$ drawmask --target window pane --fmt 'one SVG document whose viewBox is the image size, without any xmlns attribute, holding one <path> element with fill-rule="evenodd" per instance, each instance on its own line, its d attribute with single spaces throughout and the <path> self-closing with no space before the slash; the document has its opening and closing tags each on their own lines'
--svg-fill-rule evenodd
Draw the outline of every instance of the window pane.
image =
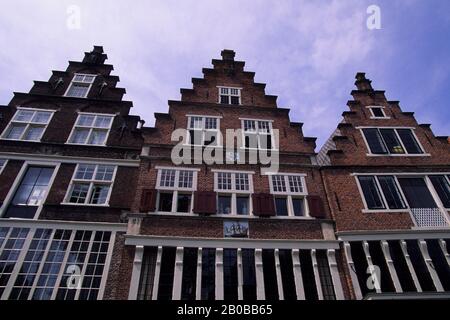
<svg viewBox="0 0 450 320">
<path fill-rule="evenodd" d="M 71 143 L 84 144 L 86 141 L 89 133 L 89 129 L 87 129 L 75 128 L 70 141 Z"/>
<path fill-rule="evenodd" d="M 91 133 L 88 144 L 97 145 L 104 145 L 107 133 L 105 130 L 97 130 L 93 129 Z"/>
<path fill-rule="evenodd" d="M 397 154 L 401 154 L 405 153 L 405 152 L 398 139 L 394 129 L 380 129 L 380 132 L 387 147 L 390 153 Z"/>
<path fill-rule="evenodd" d="M 26 125 L 24 124 L 11 123 L 10 127 L 7 133 L 5 138 L 10 139 L 20 139 L 25 129 Z"/>
<path fill-rule="evenodd" d="M 397 129 L 397 131 L 408 153 L 413 154 L 419 154 L 423 153 L 420 147 L 413 134 L 411 129 Z"/>
<path fill-rule="evenodd" d="M 175 262 L 176 254 L 176 248 L 172 247 L 164 247 L 162 253 L 160 274 L 158 292 L 158 300 L 171 300 L 173 287 L 174 275 Z"/>
<path fill-rule="evenodd" d="M 249 213 L 249 196 L 243 197 L 238 196 L 237 198 L 236 196 L 237 214 L 242 215 L 248 215 Z"/>
<path fill-rule="evenodd" d="M 177 205 L 177 212 L 181 212 L 186 213 L 190 212 L 191 202 L 191 195 L 189 194 L 178 194 Z"/>
<path fill-rule="evenodd" d="M 232 189 L 231 180 L 231 173 L 225 172 L 219 172 L 217 176 L 218 178 L 218 189 L 221 190 L 230 190 Z"/>
<path fill-rule="evenodd" d="M 236 190 L 241 190 L 248 191 L 249 189 L 249 177 L 247 173 L 236 173 L 235 176 Z"/>
<path fill-rule="evenodd" d="M 30 122 L 35 112 L 36 111 L 30 110 L 26 110 L 20 109 L 22 110 L 18 110 L 13 120 L 16 121 Z"/>
<path fill-rule="evenodd" d="M 425 178 L 419 177 L 415 178 L 411 177 L 399 177 L 398 180 L 410 208 L 438 208 L 424 179 Z"/>
<path fill-rule="evenodd" d="M 71 195 L 69 201 L 71 203 L 85 203 L 89 189 L 89 184 L 81 184 L 77 183 L 73 185 Z"/>
<path fill-rule="evenodd" d="M 195 300 L 196 296 L 196 286 L 197 270 L 197 266 L 198 248 L 184 248 L 183 253 L 183 264 L 182 279 L 181 300 Z"/>
<path fill-rule="evenodd" d="M 231 196 L 219 196 L 218 199 L 218 214 L 230 214 L 231 212 Z"/>
<path fill-rule="evenodd" d="M 93 115 L 88 115 L 83 114 L 79 115 L 77 123 L 78 126 L 92 126 L 93 122 L 95 118 L 95 116 Z"/>
<path fill-rule="evenodd" d="M 98 128 L 109 128 L 111 123 L 112 117 L 108 116 L 97 116 L 95 120 L 94 126 Z"/>
<path fill-rule="evenodd" d="M 287 198 L 275 198 L 275 203 L 277 216 L 286 216 L 288 215 L 287 202 Z"/>
<path fill-rule="evenodd" d="M 272 249 L 262 249 L 263 274 L 265 293 L 265 300 L 279 300 L 278 289 L 276 271 L 275 263 L 274 250 Z"/>
<path fill-rule="evenodd" d="M 294 198 L 292 199 L 294 214 L 296 216 L 304 216 L 304 212 L 303 201 L 304 203 L 303 199 L 298 199 Z"/>
<path fill-rule="evenodd" d="M 404 202 L 400 194 L 399 190 L 395 181 L 394 177 L 390 176 L 379 176 L 378 179 L 382 190 L 388 205 L 390 209 L 401 209 L 406 207 Z"/>
<path fill-rule="evenodd" d="M 377 186 L 374 177 L 370 176 L 361 176 L 359 177 L 358 177 L 367 205 L 368 209 L 383 209 L 385 208 L 381 199 L 381 197 Z"/>
<path fill-rule="evenodd" d="M 90 203 L 93 204 L 105 204 L 107 201 L 107 199 L 110 187 L 109 185 L 94 185 L 93 189 Z"/>
<path fill-rule="evenodd" d="M 363 129 L 363 132 L 370 149 L 371 153 L 376 154 L 384 154 L 388 153 L 384 145 L 378 130 L 375 128 L 371 128 L 367 129 Z"/>
<path fill-rule="evenodd" d="M 324 300 L 337 300 L 334 292 L 334 286 L 332 280 L 331 273 L 329 268 L 328 259 L 326 254 L 324 250 L 318 250 L 316 255 L 319 274 L 322 291 Z"/>
<path fill-rule="evenodd" d="M 276 192 L 286 192 L 285 178 L 281 175 L 273 175 L 272 178 L 273 191 Z"/>
<path fill-rule="evenodd" d="M 172 169 L 163 169 L 162 171 L 161 169 L 160 187 L 174 187 L 175 183 L 175 175 L 176 171 Z"/>
<path fill-rule="evenodd" d="M 382 108 L 377 107 L 375 108 L 371 108 L 372 112 L 375 118 L 376 117 L 383 117 L 385 116 L 383 112 Z"/>
<path fill-rule="evenodd" d="M 52 113 L 50 112 L 44 112 L 38 111 L 40 112 L 36 112 L 34 117 L 33 118 L 32 122 L 35 123 L 47 124 L 50 118 Z"/>
<path fill-rule="evenodd" d="M 267 121 L 258 121 L 258 131 L 264 133 L 270 133 L 270 123 Z"/>
<path fill-rule="evenodd" d="M 182 170 L 180 171 L 179 172 L 179 180 L 178 187 L 181 188 L 192 188 L 193 180 L 193 173 L 192 171 Z"/>
<path fill-rule="evenodd" d="M 110 181 L 112 180 L 114 172 L 115 167 L 113 166 L 111 166 L 99 165 L 96 173 L 95 180 Z"/>
<path fill-rule="evenodd" d="M 441 175 L 443 176 L 431 176 L 429 177 L 442 203 L 445 208 L 450 208 L 450 186 L 445 176 Z"/>
<path fill-rule="evenodd" d="M 244 120 L 244 131 L 256 131 L 256 121 L 252 120 Z"/>
<path fill-rule="evenodd" d="M 93 174 L 95 170 L 95 165 L 92 165 L 80 164 L 78 167 L 75 177 L 75 179 L 91 180 L 93 176 Z"/>
<path fill-rule="evenodd" d="M 6 162 L 6 160 L 2 159 L 0 159 L 0 172 L 1 172 Z"/>
<path fill-rule="evenodd" d="M 293 270 L 293 266 L 292 255 L 291 250 L 283 249 L 279 249 L 279 257 L 281 273 L 281 277 L 283 288 L 284 300 L 297 300 L 295 281 Z"/>
<path fill-rule="evenodd" d="M 13 199 L 13 205 L 27 205 L 36 206 L 40 205 L 42 201 L 46 195 L 48 187 L 49 182 L 55 168 L 29 167 L 15 195 Z"/>
<path fill-rule="evenodd" d="M 214 248 L 202 248 L 202 262 L 201 285 L 201 300 L 215 300 L 215 257 L 216 253 Z"/>
<path fill-rule="evenodd" d="M 301 176 L 288 176 L 290 191 L 290 192 L 297 193 L 303 193 L 302 180 Z"/>
<path fill-rule="evenodd" d="M 237 96 L 232 96 L 230 97 L 231 101 L 231 104 L 234 105 L 239 105 L 239 97 Z"/>
<path fill-rule="evenodd" d="M 223 249 L 223 262 L 224 284 L 224 300 L 238 300 L 238 281 L 237 258 L 237 249 Z"/>
<path fill-rule="evenodd" d="M 244 300 L 252 300 L 252 301 L 257 299 L 256 290 L 255 262 L 254 251 L 253 249 L 242 249 L 242 260 L 243 278 L 243 282 L 242 287 Z"/>
<path fill-rule="evenodd" d="M 167 212 L 171 212 L 172 210 L 172 206 L 173 194 L 171 193 L 160 193 L 159 196 L 159 211 Z"/>
<path fill-rule="evenodd" d="M 229 104 L 229 96 L 221 95 L 220 98 L 220 103 L 223 104 Z"/>
<path fill-rule="evenodd" d="M 90 85 L 89 84 L 79 83 L 72 83 L 68 92 L 67 91 L 67 96 L 70 97 L 77 97 L 84 98 L 86 95 L 88 91 Z"/>
<path fill-rule="evenodd" d="M 44 127 L 40 127 L 30 126 L 26 132 L 23 138 L 24 140 L 31 141 L 39 141 L 44 130 Z"/>
<path fill-rule="evenodd" d="M 217 119 L 215 118 L 205 118 L 205 129 L 217 129 Z"/>
</svg>

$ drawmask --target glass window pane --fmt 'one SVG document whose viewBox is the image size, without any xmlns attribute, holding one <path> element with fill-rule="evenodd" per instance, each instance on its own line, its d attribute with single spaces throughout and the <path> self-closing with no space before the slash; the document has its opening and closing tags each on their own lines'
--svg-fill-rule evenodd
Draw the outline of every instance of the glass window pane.
<svg viewBox="0 0 450 320">
<path fill-rule="evenodd" d="M 244 196 L 237 196 L 236 199 L 237 210 L 237 214 L 242 215 L 248 215 L 249 213 L 249 198 L 248 196 L 242 197 Z"/>
<path fill-rule="evenodd" d="M 362 129 L 366 140 L 369 146 L 370 150 L 372 154 L 384 154 L 388 153 L 384 145 L 379 132 L 378 129 L 374 128 L 370 128 L 366 129 Z"/>
<path fill-rule="evenodd" d="M 99 165 L 96 173 L 95 180 L 110 181 L 112 180 L 114 172 L 115 167 L 113 166 L 111 166 Z"/>
<path fill-rule="evenodd" d="M 190 212 L 191 202 L 191 195 L 189 194 L 178 194 L 177 205 L 177 212 L 181 212 L 186 213 Z"/>
<path fill-rule="evenodd" d="M 390 153 L 395 154 L 401 154 L 405 153 L 405 152 L 402 147 L 400 142 L 398 139 L 394 129 L 380 129 L 380 132 L 387 147 Z"/>
<path fill-rule="evenodd" d="M 90 129 L 75 128 L 73 132 L 72 137 L 70 141 L 72 143 L 82 144 L 86 143 L 87 138 L 89 134 Z"/>
<path fill-rule="evenodd" d="M 91 199 L 90 203 L 93 204 L 105 204 L 107 201 L 107 199 L 110 187 L 109 185 L 94 185 L 91 197 Z"/>
<path fill-rule="evenodd" d="M 253 301 L 257 299 L 256 290 L 255 262 L 254 249 L 242 249 L 242 260 L 243 278 L 243 282 L 242 287 L 244 300 L 249 300 Z"/>
<path fill-rule="evenodd" d="M 408 153 L 413 154 L 419 154 L 423 153 L 423 152 L 420 147 L 413 134 L 411 129 L 397 129 L 397 131 Z"/>
<path fill-rule="evenodd" d="M 304 200 L 302 199 L 298 199 L 294 198 L 292 199 L 294 214 L 296 216 L 304 216 L 304 208 L 303 204 Z"/>
<path fill-rule="evenodd" d="M 47 124 L 50 118 L 52 113 L 50 112 L 38 111 L 40 112 L 36 112 L 34 117 L 33 118 L 32 122 L 34 123 Z"/>
<path fill-rule="evenodd" d="M 198 248 L 187 248 L 185 247 L 183 251 L 183 264 L 182 279 L 181 300 L 195 300 L 196 296 L 197 263 L 198 253 Z"/>
<path fill-rule="evenodd" d="M 217 185 L 219 190 L 231 190 L 232 188 L 231 179 L 231 173 L 227 172 L 220 172 L 217 174 L 218 180 Z"/>
<path fill-rule="evenodd" d="M 382 108 L 378 107 L 374 107 L 376 108 L 371 108 L 372 112 L 375 118 L 376 117 L 384 117 L 384 114 Z"/>
<path fill-rule="evenodd" d="M 94 126 L 100 128 L 109 128 L 111 123 L 112 117 L 108 116 L 97 116 L 95 120 Z"/>
<path fill-rule="evenodd" d="M 232 105 L 239 105 L 239 97 L 237 96 L 231 96 L 230 99 Z"/>
<path fill-rule="evenodd" d="M 8 139 L 20 139 L 24 131 L 26 126 L 25 124 L 11 123 L 8 131 L 6 134 L 5 138 Z"/>
<path fill-rule="evenodd" d="M 91 180 L 93 176 L 93 174 L 95 170 L 95 165 L 80 164 L 78 167 L 75 177 L 75 179 Z"/>
<path fill-rule="evenodd" d="M 175 175 L 176 171 L 172 169 L 163 169 L 162 171 L 161 169 L 160 186 L 161 187 L 174 187 L 175 183 Z"/>
<path fill-rule="evenodd" d="M 272 181 L 273 191 L 276 192 L 286 192 L 286 190 L 285 179 L 283 175 L 273 175 L 272 177 Z"/>
<path fill-rule="evenodd" d="M 221 104 L 229 104 L 229 96 L 223 95 L 221 95 L 220 98 Z"/>
<path fill-rule="evenodd" d="M 76 97 L 83 98 L 86 96 L 90 85 L 89 84 L 79 83 L 72 83 L 68 92 L 67 91 L 67 96 L 70 97 Z"/>
<path fill-rule="evenodd" d="M 246 173 L 236 173 L 235 176 L 236 190 L 240 190 L 247 191 L 249 190 L 249 175 Z"/>
<path fill-rule="evenodd" d="M 24 140 L 31 141 L 39 141 L 43 133 L 44 129 L 44 127 L 38 126 L 40 127 L 33 126 L 29 126 L 23 138 Z"/>
<path fill-rule="evenodd" d="M 82 114 L 78 116 L 77 126 L 92 126 L 93 122 L 95 118 L 95 116 L 93 115 L 88 115 Z"/>
<path fill-rule="evenodd" d="M 40 205 L 42 201 L 46 195 L 50 178 L 53 174 L 54 168 L 29 167 L 16 192 L 12 202 L 13 205 L 26 205 L 35 206 Z"/>
<path fill-rule="evenodd" d="M 375 179 L 373 176 L 360 176 L 358 177 L 360 184 L 361 188 L 363 192 L 364 198 L 365 198 L 368 209 L 384 209 L 385 207 L 381 199 L 381 197 L 378 188 L 376 184 Z"/>
<path fill-rule="evenodd" d="M 205 118 L 205 129 L 217 129 L 217 119 L 215 118 Z"/>
<path fill-rule="evenodd" d="M 171 193 L 160 193 L 159 196 L 159 206 L 158 210 L 164 212 L 171 212 L 172 210 L 172 206 L 173 194 Z"/>
<path fill-rule="evenodd" d="M 382 190 L 388 205 L 390 209 L 401 209 L 406 207 L 404 202 L 400 194 L 399 190 L 395 181 L 394 177 L 390 176 L 379 176 L 378 179 Z"/>
<path fill-rule="evenodd" d="M 287 198 L 283 197 L 282 198 L 278 197 L 275 199 L 276 212 L 277 216 L 286 216 L 288 215 Z"/>
<path fill-rule="evenodd" d="M 303 191 L 302 180 L 301 176 L 288 176 L 290 191 L 290 192 L 297 193 L 302 193 Z"/>
<path fill-rule="evenodd" d="M 228 196 L 222 195 L 218 197 L 218 214 L 230 214 L 231 212 L 231 196 Z"/>
<path fill-rule="evenodd" d="M 445 176 L 441 175 L 442 176 L 431 176 L 429 177 L 442 203 L 445 208 L 450 208 L 450 186 Z"/>
<path fill-rule="evenodd" d="M 13 121 L 19 121 L 26 122 L 30 122 L 35 112 L 36 111 L 31 110 L 27 110 L 21 109 L 20 110 L 19 109 L 14 117 Z"/>
<path fill-rule="evenodd" d="M 216 267 L 215 258 L 216 253 L 214 248 L 202 248 L 202 262 L 201 285 L 201 300 L 215 300 L 215 271 Z"/>
<path fill-rule="evenodd" d="M 98 130 L 94 129 L 91 133 L 88 144 L 97 145 L 104 145 L 107 133 L 105 130 Z"/>
<path fill-rule="evenodd" d="M 223 262 L 224 284 L 224 300 L 238 300 L 238 281 L 237 258 L 237 249 L 223 249 Z"/>
<path fill-rule="evenodd" d="M 69 201 L 71 203 L 85 203 L 89 189 L 89 184 L 81 184 L 77 183 L 73 185 L 71 195 Z"/>
</svg>

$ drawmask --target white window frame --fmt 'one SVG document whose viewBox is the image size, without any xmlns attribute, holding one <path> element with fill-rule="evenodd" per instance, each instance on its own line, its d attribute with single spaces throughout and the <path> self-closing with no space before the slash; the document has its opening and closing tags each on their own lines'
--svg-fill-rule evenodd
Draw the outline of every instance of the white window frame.
<svg viewBox="0 0 450 320">
<path fill-rule="evenodd" d="M 216 193 L 217 205 L 218 203 L 218 197 L 222 195 L 231 195 L 231 210 L 230 214 L 217 214 L 220 216 L 233 216 L 244 217 L 253 216 L 253 209 L 251 195 L 254 193 L 253 180 L 254 171 L 227 170 L 215 169 L 211 170 L 214 174 L 214 192 Z M 246 215 L 239 215 L 237 212 L 237 198 L 240 196 L 248 196 L 249 202 L 248 209 L 249 207 L 249 213 Z M 231 189 L 219 189 L 218 182 L 218 173 L 227 173 L 231 174 Z M 249 186 L 248 190 L 240 190 L 236 189 L 236 174 L 247 174 Z"/>
<path fill-rule="evenodd" d="M 42 137 L 45 133 L 48 126 L 51 121 L 56 110 L 46 109 L 33 108 L 23 107 L 17 107 L 15 113 L 6 127 L 0 136 L 2 140 L 20 141 L 29 142 L 41 142 Z M 36 112 L 51 112 L 50 116 L 46 124 L 33 123 L 30 121 L 18 121 L 14 119 L 20 110 L 24 110 Z M 11 139 L 5 137 L 13 123 L 24 124 L 25 128 L 20 138 L 18 139 Z M 24 140 L 23 138 L 27 132 L 30 126 L 36 126 L 43 127 L 44 129 L 41 134 L 38 140 Z"/>
<path fill-rule="evenodd" d="M 433 199 L 438 207 L 439 208 L 444 211 L 450 212 L 450 208 L 445 208 L 430 179 L 428 177 L 438 175 L 443 175 L 447 180 L 450 184 L 450 180 L 449 178 L 450 172 L 428 172 L 424 173 L 410 172 L 397 173 L 389 172 L 387 173 L 353 173 L 350 175 L 355 177 L 359 193 L 364 205 L 363 213 L 371 213 L 375 212 L 380 213 L 386 212 L 385 213 L 407 212 L 411 209 L 398 180 L 399 177 L 423 178 Z M 377 176 L 393 176 L 395 180 L 396 185 L 405 204 L 407 208 L 401 209 L 389 209 L 388 205 L 383 192 L 379 183 Z M 385 208 L 383 209 L 368 209 L 368 208 L 358 177 L 361 176 L 371 176 L 375 177 L 376 184 Z"/>
<path fill-rule="evenodd" d="M 3 165 L 0 167 L 0 176 L 7 165 L 8 163 L 8 159 L 0 158 L 0 161 L 4 161 Z"/>
<path fill-rule="evenodd" d="M 65 144 L 75 145 L 92 146 L 106 146 L 108 141 L 110 132 L 116 115 L 114 114 L 98 113 L 78 112 L 78 115 L 73 126 L 69 136 Z M 97 116 L 111 117 L 110 124 L 108 128 L 95 127 L 94 125 L 91 126 L 83 126 L 77 125 L 79 118 L 83 115 L 88 115 L 95 116 L 93 123 L 94 124 Z M 74 133 L 77 128 L 90 129 L 87 137 L 85 143 L 79 143 L 71 142 L 72 136 L 73 138 Z M 103 144 L 91 144 L 87 143 L 90 139 L 91 135 L 94 130 L 101 130 L 106 131 L 106 136 Z"/>
<path fill-rule="evenodd" d="M 195 115 L 187 114 L 187 127 L 186 139 L 187 145 L 192 146 L 212 147 L 217 148 L 222 147 L 222 137 L 220 129 L 220 122 L 221 116 L 199 115 Z M 191 144 L 190 132 L 191 130 L 198 131 L 202 132 L 201 144 Z M 204 145 L 206 132 L 216 132 L 216 145 L 211 144 L 209 145 Z M 202 124 L 201 128 L 191 128 L 191 118 L 202 118 Z M 216 119 L 216 129 L 206 129 L 206 118 L 212 118 Z"/>
<path fill-rule="evenodd" d="M 430 154 L 425 152 L 424 148 L 417 136 L 415 132 L 416 128 L 412 127 L 381 127 L 375 126 L 377 127 L 371 126 L 360 126 L 355 129 L 359 129 L 367 148 L 367 156 L 377 157 L 381 156 L 394 157 L 415 157 L 430 156 Z M 385 145 L 383 137 L 381 137 L 383 144 L 388 152 L 388 153 L 384 154 L 373 154 L 363 131 L 363 129 L 393 129 L 405 153 L 401 154 L 395 154 L 389 153 L 389 151 Z M 411 132 L 419 147 L 423 153 L 419 154 L 410 154 L 406 149 L 396 129 L 407 129 L 411 130 Z"/>
<path fill-rule="evenodd" d="M 275 142 L 275 140 L 273 128 L 273 124 L 274 120 L 265 119 L 243 118 L 239 118 L 240 121 L 241 119 L 242 142 L 243 145 L 239 148 L 249 150 L 258 150 L 277 151 L 278 147 Z M 258 147 L 254 148 L 250 147 L 248 149 L 245 145 L 245 137 L 246 133 L 257 136 Z M 262 135 L 271 135 L 271 144 L 272 148 L 270 149 L 259 147 L 261 146 L 260 137 Z M 245 131 L 245 121 L 255 121 L 255 131 Z M 267 122 L 269 126 L 269 132 L 264 131 L 260 131 L 258 124 L 258 122 Z"/>
<path fill-rule="evenodd" d="M 370 119 L 390 119 L 390 117 L 386 115 L 385 109 L 387 108 L 383 106 L 374 105 L 370 105 L 365 107 L 369 109 L 371 115 Z M 373 113 L 373 108 L 379 108 L 383 114 L 383 115 L 384 116 L 380 117 L 375 116 L 374 111 Z"/>
<path fill-rule="evenodd" d="M 74 76 L 73 76 L 71 81 L 64 94 L 64 97 L 79 98 L 86 98 L 88 95 L 91 89 L 93 84 L 95 81 L 97 75 L 95 74 L 94 74 L 74 73 Z M 68 96 L 68 95 L 70 89 L 74 83 L 89 84 L 89 86 L 84 96 L 85 97 L 76 97 Z M 84 76 L 82 77 L 88 76 L 92 76 L 93 78 L 91 82 L 79 81 L 75 81 L 76 76 Z"/>
<path fill-rule="evenodd" d="M 157 180 L 155 189 L 157 190 L 156 208 L 156 212 L 164 214 L 191 214 L 193 213 L 194 193 L 197 189 L 197 173 L 201 170 L 197 168 L 175 167 L 169 167 L 157 166 L 154 168 L 158 170 L 157 176 Z M 190 208 L 189 212 L 177 213 L 178 197 L 179 194 L 191 194 L 191 199 Z M 164 211 L 159 211 L 160 197 L 160 193 L 168 193 L 172 191 L 172 207 L 170 212 Z M 172 187 L 160 186 L 162 170 L 174 170 L 175 172 L 174 186 Z M 179 177 L 181 171 L 191 171 L 193 176 L 192 177 L 192 188 L 187 188 L 179 187 Z"/>
<path fill-rule="evenodd" d="M 98 164 L 84 163 L 78 163 L 74 171 L 63 201 L 61 204 L 63 205 L 84 206 L 109 207 L 109 203 L 114 185 L 117 172 L 118 166 L 108 164 L 96 163 Z M 93 186 L 96 184 L 109 185 L 108 194 L 105 203 L 99 204 L 89 203 L 93 190 Z M 89 184 L 89 188 L 84 203 L 76 203 L 70 202 L 70 198 L 72 194 L 74 185 L 78 183 L 79 184 Z M 97 173 L 99 166 L 107 166 L 114 167 L 113 174 L 111 180 L 94 180 Z M 94 165 L 95 167 L 92 177 L 92 179 L 76 179 L 76 175 L 78 170 L 81 165 L 87 165 L 91 166 Z"/>
<path fill-rule="evenodd" d="M 219 104 L 223 104 L 225 103 L 221 103 L 221 96 L 224 95 L 228 96 L 229 98 L 229 103 L 225 105 L 235 105 L 231 103 L 231 97 L 238 97 L 239 99 L 239 104 L 237 105 L 242 105 L 242 96 L 241 98 L 242 87 L 238 87 L 222 86 L 217 86 L 218 90 L 218 102 Z M 238 90 L 238 95 L 235 95 L 231 94 L 231 89 L 235 89 Z M 229 89 L 228 94 L 223 94 L 221 93 L 221 89 Z"/>
<path fill-rule="evenodd" d="M 0 209 L 0 218 L 2 218 L 6 212 L 15 194 L 19 187 L 21 182 L 24 177 L 27 170 L 30 166 L 55 167 L 53 173 L 48 184 L 48 190 L 37 209 L 33 219 L 34 220 L 38 219 L 49 194 L 53 185 L 55 179 L 58 173 L 61 163 L 59 162 L 32 161 L 25 161 L 22 166 L 13 183 Z"/>
<path fill-rule="evenodd" d="M 267 175 L 269 180 L 270 192 L 274 197 L 274 202 L 276 198 L 286 197 L 287 201 L 288 215 L 287 217 L 292 218 L 310 218 L 309 207 L 307 201 L 308 192 L 306 184 L 306 178 L 307 174 L 299 173 L 292 173 L 286 172 L 282 173 L 270 174 Z M 301 178 L 302 192 L 294 192 L 290 190 L 289 180 L 289 176 L 297 176 Z M 280 191 L 275 191 L 272 179 L 273 176 L 283 176 L 286 188 L 286 192 Z M 296 216 L 294 213 L 293 199 L 303 199 L 304 216 Z M 286 218 L 286 216 L 275 216 L 278 218 Z"/>
</svg>

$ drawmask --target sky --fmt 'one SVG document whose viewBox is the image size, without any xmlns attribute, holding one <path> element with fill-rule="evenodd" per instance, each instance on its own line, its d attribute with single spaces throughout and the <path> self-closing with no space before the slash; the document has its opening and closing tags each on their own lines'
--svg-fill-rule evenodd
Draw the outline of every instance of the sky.
<svg viewBox="0 0 450 320">
<path fill-rule="evenodd" d="M 340 122 L 342 112 L 346 110 L 357 72 L 365 72 L 375 89 L 386 90 L 387 100 L 399 100 L 403 111 L 413 111 L 419 123 L 431 123 L 435 135 L 450 136 L 450 0 L 370 0 L 315 0 L 271 1 L 267 0 L 123 1 L 11 0 L 0 5 L 0 105 L 7 105 L 15 92 L 28 92 L 35 80 L 48 80 L 52 70 L 66 70 L 68 60 L 81 61 L 84 52 L 92 50 L 93 45 L 102 45 L 109 58 L 107 62 L 114 65 L 113 74 L 119 76 L 121 81 L 118 86 L 126 88 L 125 99 L 133 101 L 132 114 L 140 115 L 149 127 L 154 124 L 153 112 L 168 112 L 167 100 L 180 100 L 179 88 L 192 88 L 191 77 L 202 77 L 202 67 L 211 67 L 211 59 L 220 57 L 220 51 L 225 48 L 236 50 L 236 60 L 246 61 L 246 70 L 256 72 L 255 81 L 267 84 L 265 93 L 278 96 L 278 107 L 290 108 L 291 121 L 303 122 L 304 135 L 317 137 L 317 151 Z M 376 5 L 380 10 L 380 29 L 367 28 L 367 20 L 372 21 L 373 11 L 367 12 L 370 5 Z"/>
</svg>

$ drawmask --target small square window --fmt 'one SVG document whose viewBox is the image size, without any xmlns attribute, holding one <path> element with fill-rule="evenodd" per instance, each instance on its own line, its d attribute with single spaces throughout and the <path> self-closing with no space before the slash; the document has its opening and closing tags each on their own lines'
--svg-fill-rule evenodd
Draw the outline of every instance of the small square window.
<svg viewBox="0 0 450 320">
<path fill-rule="evenodd" d="M 373 117 L 378 118 L 383 118 L 387 117 L 385 115 L 382 107 L 371 107 L 370 109 L 373 115 Z"/>
</svg>

